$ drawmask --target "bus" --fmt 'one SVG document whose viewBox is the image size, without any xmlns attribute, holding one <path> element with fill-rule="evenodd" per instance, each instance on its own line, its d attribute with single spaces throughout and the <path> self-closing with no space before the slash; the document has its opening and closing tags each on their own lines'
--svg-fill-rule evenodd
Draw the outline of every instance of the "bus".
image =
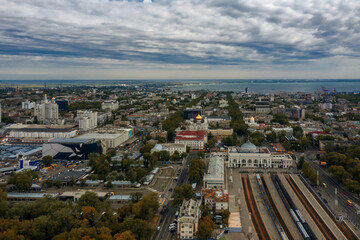
<svg viewBox="0 0 360 240">
<path fill-rule="evenodd" d="M 353 203 L 349 200 L 347 200 L 347 204 L 352 207 L 353 205 Z"/>
<path fill-rule="evenodd" d="M 326 183 L 324 183 L 321 185 L 325 188 L 327 188 L 327 187 Z"/>
</svg>

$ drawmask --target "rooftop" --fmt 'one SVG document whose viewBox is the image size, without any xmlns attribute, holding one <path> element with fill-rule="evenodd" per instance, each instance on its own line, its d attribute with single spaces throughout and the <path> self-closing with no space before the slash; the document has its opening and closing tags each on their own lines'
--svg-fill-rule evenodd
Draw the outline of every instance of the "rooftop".
<svg viewBox="0 0 360 240">
<path fill-rule="evenodd" d="M 209 182 L 214 181 L 218 182 L 220 181 L 224 181 L 224 159 L 221 157 L 216 155 L 212 155 L 210 159 L 207 173 L 204 177 L 204 181 Z"/>
<path fill-rule="evenodd" d="M 203 140 L 205 136 L 206 138 L 207 133 L 204 131 L 181 131 L 177 134 L 176 139 L 177 140 Z"/>
</svg>

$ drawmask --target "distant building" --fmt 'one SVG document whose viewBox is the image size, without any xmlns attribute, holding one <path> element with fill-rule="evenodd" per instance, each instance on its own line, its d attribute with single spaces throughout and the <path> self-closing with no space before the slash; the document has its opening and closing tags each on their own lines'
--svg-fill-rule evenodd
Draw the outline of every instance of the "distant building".
<svg viewBox="0 0 360 240">
<path fill-rule="evenodd" d="M 118 147 L 122 144 L 127 140 L 129 139 L 129 132 L 125 130 L 120 132 L 114 133 L 90 133 L 79 136 L 78 138 L 85 139 L 91 139 L 100 140 L 103 150 L 104 153 L 106 153 L 108 149 L 113 149 Z"/>
<path fill-rule="evenodd" d="M 85 131 L 87 131 L 93 129 L 97 127 L 97 112 L 95 112 L 88 110 L 82 111 L 84 110 L 78 110 L 77 112 L 77 116 L 75 119 L 79 124 L 79 129 Z"/>
<path fill-rule="evenodd" d="M 71 138 L 77 136 L 78 130 L 72 125 L 39 125 L 17 124 L 13 124 L 8 128 L 9 134 L 9 141 L 13 142 L 36 143 L 41 143 L 53 138 Z"/>
<path fill-rule="evenodd" d="M 29 109 L 34 109 L 35 107 L 35 102 L 31 102 L 27 100 L 28 101 L 22 102 L 22 109 L 31 110 Z"/>
<path fill-rule="evenodd" d="M 198 227 L 199 221 L 201 217 L 201 213 L 200 209 L 201 201 L 191 199 L 187 201 L 185 199 L 180 207 L 180 211 L 178 219 L 177 218 L 178 223 L 177 228 L 178 238 L 181 239 L 193 239 L 198 229 Z"/>
<path fill-rule="evenodd" d="M 273 127 L 272 130 L 277 134 L 278 134 L 283 131 L 285 132 L 287 136 L 289 136 L 293 135 L 293 128 L 289 127 L 285 127 L 277 128 Z"/>
<path fill-rule="evenodd" d="M 256 109 L 256 113 L 259 114 L 266 114 L 270 112 L 271 111 L 269 101 L 269 99 L 265 98 L 258 98 L 256 101 L 255 107 Z"/>
<path fill-rule="evenodd" d="M 273 153 L 269 151 L 266 147 L 258 147 L 253 144 L 249 141 L 240 147 L 228 147 L 228 157 L 227 166 L 233 168 L 245 167 L 258 168 L 289 168 L 294 166 L 294 161 L 290 155 L 285 153 Z"/>
<path fill-rule="evenodd" d="M 118 109 L 119 108 L 119 104 L 118 101 L 114 100 L 109 100 L 102 102 L 102 109 L 105 110 L 113 111 Z"/>
<path fill-rule="evenodd" d="M 103 152 L 102 149 L 101 144 L 99 140 L 90 139 L 70 138 L 56 138 L 50 141 L 43 144 L 42 155 L 43 156 L 51 155 L 55 160 L 84 160 L 88 159 L 88 155 L 91 153 L 97 153 L 101 154 Z"/>
<path fill-rule="evenodd" d="M 53 98 L 51 101 L 47 99 L 46 94 L 45 97 L 43 101 L 39 104 L 37 104 L 35 105 L 34 114 L 37 118 L 38 121 L 54 121 L 58 120 L 59 116 L 59 109 L 58 104 L 55 103 Z"/>
<path fill-rule="evenodd" d="M 167 143 L 163 143 L 161 144 L 156 144 L 152 150 L 151 149 L 151 153 L 156 152 L 165 151 L 169 152 L 170 155 L 173 155 L 176 150 L 181 156 L 182 153 L 186 153 L 186 146 L 185 144 Z"/>
<path fill-rule="evenodd" d="M 186 108 L 183 112 L 183 116 L 184 120 L 186 120 L 195 119 L 197 116 L 202 114 L 201 109 L 197 108 Z"/>
<path fill-rule="evenodd" d="M 175 143 L 185 144 L 187 146 L 191 148 L 189 149 L 196 150 L 204 150 L 205 145 L 207 142 L 207 133 L 204 131 L 180 131 L 177 135 L 175 139 Z"/>
<path fill-rule="evenodd" d="M 322 102 L 324 103 L 320 103 L 319 106 L 321 110 L 331 110 L 332 108 L 332 103 L 328 102 Z"/>
</svg>

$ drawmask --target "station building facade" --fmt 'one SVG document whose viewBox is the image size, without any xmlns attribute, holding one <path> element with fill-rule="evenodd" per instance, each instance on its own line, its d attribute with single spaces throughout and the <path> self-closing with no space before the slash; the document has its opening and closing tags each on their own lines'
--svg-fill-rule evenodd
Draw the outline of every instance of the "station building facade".
<svg viewBox="0 0 360 240">
<path fill-rule="evenodd" d="M 289 154 L 285 153 L 270 152 L 268 148 L 264 147 L 257 147 L 252 143 L 248 141 L 240 147 L 228 147 L 228 159 L 226 165 L 230 168 L 239 168 L 243 167 L 252 168 L 288 168 L 293 167 L 295 162 Z"/>
</svg>

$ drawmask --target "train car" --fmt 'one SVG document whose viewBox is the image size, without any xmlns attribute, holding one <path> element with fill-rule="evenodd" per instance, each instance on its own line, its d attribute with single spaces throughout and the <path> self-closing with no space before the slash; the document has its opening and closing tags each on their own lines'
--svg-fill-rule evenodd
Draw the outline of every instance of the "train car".
<svg viewBox="0 0 360 240">
<path fill-rule="evenodd" d="M 296 224 L 301 234 L 305 240 L 309 240 L 312 239 L 309 235 L 308 233 L 300 222 L 297 222 Z"/>
<path fill-rule="evenodd" d="M 288 240 L 289 239 L 286 234 L 285 232 L 281 232 L 281 234 L 280 235 L 282 240 Z"/>
<path fill-rule="evenodd" d="M 289 212 L 295 223 L 300 222 L 299 218 L 298 218 L 293 209 L 289 209 Z"/>
<path fill-rule="evenodd" d="M 296 209 L 295 212 L 301 222 L 301 223 L 305 223 L 306 221 L 305 220 L 298 209 Z"/>
<path fill-rule="evenodd" d="M 351 207 L 353 207 L 353 205 L 352 201 L 348 200 L 347 199 L 347 204 Z"/>
</svg>

